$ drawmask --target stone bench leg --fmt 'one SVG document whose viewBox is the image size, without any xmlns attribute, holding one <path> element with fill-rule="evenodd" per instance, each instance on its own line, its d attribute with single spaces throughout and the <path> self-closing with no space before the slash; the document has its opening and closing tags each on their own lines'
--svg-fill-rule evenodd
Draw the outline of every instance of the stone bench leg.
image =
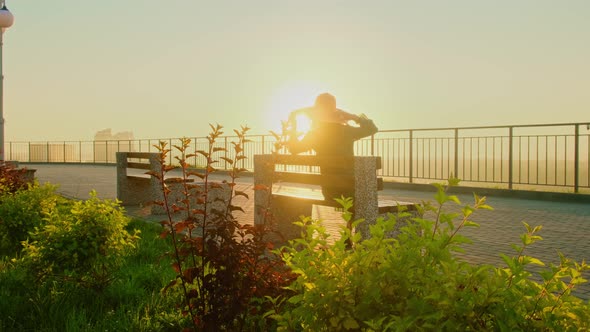
<svg viewBox="0 0 590 332">
<path fill-rule="evenodd" d="M 278 233 L 274 242 L 283 243 L 301 237 L 301 232 L 305 230 L 299 226 L 292 224 L 295 222 L 301 220 L 301 216 L 308 217 L 312 216 L 312 209 L 313 205 L 308 202 L 301 201 L 296 198 L 275 196 L 272 201 L 270 210 L 272 219 L 274 223 L 274 228 Z"/>
<path fill-rule="evenodd" d="M 364 219 L 364 222 L 360 223 L 354 232 L 360 232 L 363 239 L 367 239 L 370 237 L 369 226 L 375 224 L 378 214 L 378 186 L 376 174 L 376 163 L 374 158 L 361 158 L 357 157 L 354 162 L 355 178 L 355 187 L 354 212 L 353 219 Z"/>
</svg>

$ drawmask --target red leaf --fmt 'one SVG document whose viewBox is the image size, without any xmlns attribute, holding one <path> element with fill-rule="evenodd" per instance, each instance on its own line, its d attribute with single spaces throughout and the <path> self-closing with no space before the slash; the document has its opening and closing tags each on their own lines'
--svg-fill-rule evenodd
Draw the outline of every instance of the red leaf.
<svg viewBox="0 0 590 332">
<path fill-rule="evenodd" d="M 229 208 L 232 212 L 235 211 L 240 211 L 245 213 L 245 212 L 242 207 L 238 206 L 230 205 Z"/>
<path fill-rule="evenodd" d="M 254 190 L 269 190 L 269 187 L 265 185 L 261 184 L 258 184 L 254 186 Z"/>
<path fill-rule="evenodd" d="M 249 199 L 249 197 L 245 192 L 236 190 L 234 193 L 235 193 L 235 196 L 243 196 L 248 199 Z"/>
<path fill-rule="evenodd" d="M 168 235 L 168 231 L 165 231 L 160 234 L 160 238 L 165 239 Z"/>
<path fill-rule="evenodd" d="M 221 157 L 219 158 L 225 161 L 231 165 L 232 163 L 233 165 L 233 160 L 229 158 L 225 157 Z"/>
<path fill-rule="evenodd" d="M 202 179 L 203 177 L 204 179 L 204 174 L 200 173 L 196 171 L 189 171 L 188 173 L 187 171 L 187 176 L 196 176 Z"/>
<path fill-rule="evenodd" d="M 193 289 L 189 291 L 187 295 L 187 299 L 197 298 L 199 296 L 199 292 L 195 289 Z"/>
<path fill-rule="evenodd" d="M 175 226 L 175 231 L 178 233 L 180 233 L 185 230 L 187 226 L 186 223 L 176 223 Z"/>
<path fill-rule="evenodd" d="M 164 287 L 163 292 L 165 293 L 169 288 L 173 286 L 177 283 L 177 279 L 173 279 L 175 280 L 172 280 L 169 284 Z"/>
<path fill-rule="evenodd" d="M 205 211 L 202 209 L 193 209 L 192 212 L 194 214 L 201 215 L 205 215 Z"/>
<path fill-rule="evenodd" d="M 198 150 L 197 152 L 196 150 L 196 153 L 201 155 L 207 158 L 209 155 L 208 153 L 202 150 Z"/>
<path fill-rule="evenodd" d="M 180 273 L 180 265 L 176 262 L 175 261 L 172 265 L 172 268 L 178 273 Z"/>
<path fill-rule="evenodd" d="M 192 283 L 194 279 L 198 277 L 200 272 L 200 269 L 197 267 L 192 267 L 188 269 L 186 269 L 183 273 L 184 280 L 190 283 Z"/>
</svg>

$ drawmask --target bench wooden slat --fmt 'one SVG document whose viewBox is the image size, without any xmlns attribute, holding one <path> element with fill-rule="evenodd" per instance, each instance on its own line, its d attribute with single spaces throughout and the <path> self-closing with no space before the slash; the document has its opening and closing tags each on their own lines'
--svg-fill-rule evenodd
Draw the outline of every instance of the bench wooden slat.
<svg viewBox="0 0 590 332">
<path fill-rule="evenodd" d="M 275 181 L 289 182 L 298 183 L 309 185 L 327 185 L 334 188 L 349 188 L 354 187 L 354 176 L 350 175 L 350 176 L 323 175 L 319 174 L 302 173 L 275 172 Z"/>
<path fill-rule="evenodd" d="M 309 196 L 305 197 L 295 197 L 291 195 L 285 193 L 285 194 L 278 193 L 273 195 L 273 200 L 277 200 L 277 204 L 284 200 L 287 204 L 290 200 L 295 199 L 299 202 L 304 202 L 308 204 L 341 208 L 341 205 L 333 199 L 323 200 L 320 195 L 313 197 Z M 387 213 L 396 213 L 403 209 L 407 211 L 413 211 L 417 210 L 417 204 L 409 202 L 397 201 L 389 199 L 378 199 L 378 212 L 381 216 Z M 354 212 L 354 205 L 351 211 Z"/>
<path fill-rule="evenodd" d="M 332 169 L 350 169 L 354 163 L 354 157 L 320 157 L 313 155 L 277 155 L 273 161 L 275 165 L 282 165 L 305 166 L 328 166 Z M 376 157 L 376 168 L 381 170 L 381 157 Z"/>
<path fill-rule="evenodd" d="M 141 169 L 150 170 L 151 168 L 149 163 L 130 162 L 129 162 L 127 164 L 127 168 Z"/>
<path fill-rule="evenodd" d="M 146 159 L 148 159 L 155 153 L 149 152 L 126 152 L 128 160 L 130 158 Z"/>
<path fill-rule="evenodd" d="M 279 183 L 279 181 L 297 183 L 309 185 L 328 185 L 334 188 L 349 188 L 354 187 L 354 175 L 327 175 L 308 173 L 275 172 L 274 175 L 275 176 L 274 181 Z M 377 178 L 377 190 L 383 190 L 383 178 Z"/>
</svg>

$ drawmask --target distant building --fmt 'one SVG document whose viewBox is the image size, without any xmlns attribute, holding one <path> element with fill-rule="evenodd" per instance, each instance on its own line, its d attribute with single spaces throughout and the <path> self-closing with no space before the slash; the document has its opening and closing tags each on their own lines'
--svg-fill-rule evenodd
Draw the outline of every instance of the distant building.
<svg viewBox="0 0 590 332">
<path fill-rule="evenodd" d="M 118 132 L 113 134 L 111 128 L 106 128 L 108 129 L 101 130 L 96 133 L 94 137 L 94 161 L 97 162 L 112 163 L 116 162 L 116 152 L 129 152 L 136 151 L 134 137 L 133 133 L 130 131 Z"/>
</svg>

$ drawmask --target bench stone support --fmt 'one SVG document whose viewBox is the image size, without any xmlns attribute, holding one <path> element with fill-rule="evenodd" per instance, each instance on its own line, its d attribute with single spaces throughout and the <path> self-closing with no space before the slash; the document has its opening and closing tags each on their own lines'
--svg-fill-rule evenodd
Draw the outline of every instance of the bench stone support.
<svg viewBox="0 0 590 332">
<path fill-rule="evenodd" d="M 274 161 L 275 155 L 254 155 L 254 180 L 255 198 L 254 225 L 264 225 L 267 219 L 270 206 L 270 200 L 272 193 L 272 188 L 274 168 L 275 166 Z M 268 189 L 261 189 L 266 188 Z"/>
<path fill-rule="evenodd" d="M 355 186 L 354 211 L 354 219 L 363 219 L 365 221 L 359 224 L 355 231 L 360 232 L 363 238 L 369 238 L 369 226 L 375 224 L 378 216 L 378 186 L 376 172 L 376 157 L 354 157 Z"/>
<path fill-rule="evenodd" d="M 117 168 L 117 199 L 121 201 L 123 205 L 135 205 L 146 204 L 158 199 L 161 195 L 161 190 L 156 190 L 158 187 L 158 180 L 153 177 L 148 175 L 142 176 L 136 176 L 128 175 L 127 171 L 129 164 L 128 158 L 140 158 L 136 156 L 141 155 L 143 159 L 149 159 L 149 168 L 157 172 L 161 171 L 161 166 L 158 159 L 158 153 L 150 153 L 116 152 Z M 149 158 L 144 158 L 146 156 Z"/>
</svg>

